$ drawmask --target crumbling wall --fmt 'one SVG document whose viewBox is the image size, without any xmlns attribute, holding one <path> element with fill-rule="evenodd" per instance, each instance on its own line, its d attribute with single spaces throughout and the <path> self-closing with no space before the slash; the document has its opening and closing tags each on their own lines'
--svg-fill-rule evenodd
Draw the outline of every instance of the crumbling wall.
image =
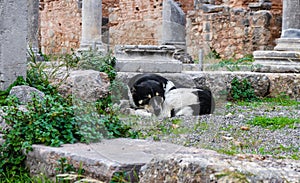
<svg viewBox="0 0 300 183">
<path fill-rule="evenodd" d="M 163 5 L 162 0 L 151 0 L 147 1 L 133 0 L 130 1 L 126 0 L 119 0 L 119 6 L 113 9 L 109 16 L 110 36 L 110 45 L 114 46 L 120 44 L 134 44 L 153 45 L 157 45 L 162 33 L 162 13 Z"/>
<path fill-rule="evenodd" d="M 245 4 L 237 0 L 234 4 L 227 4 L 238 6 L 238 8 L 224 5 L 214 5 L 200 8 L 192 11 L 189 11 L 187 17 L 187 24 L 186 28 L 187 34 L 186 41 L 187 39 L 187 50 L 194 58 L 198 57 L 199 50 L 203 49 L 205 54 L 207 54 L 214 49 L 221 57 L 226 58 L 234 57 L 239 58 L 256 50 L 265 50 L 272 49 L 275 45 L 274 40 L 280 37 L 281 31 L 281 20 L 282 12 L 280 11 L 282 5 L 278 4 L 274 4 L 270 10 L 266 10 L 259 8 L 249 8 L 249 3 Z M 238 4 L 239 2 L 243 4 Z"/>
<path fill-rule="evenodd" d="M 240 57 L 246 54 L 251 54 L 254 50 L 261 49 L 272 49 L 275 45 L 274 40 L 280 37 L 281 29 L 281 24 L 282 4 L 281 0 L 272 0 L 272 7 L 268 10 L 248 8 L 250 3 L 261 2 L 260 0 L 198 0 L 174 0 L 180 3 L 183 10 L 187 16 L 186 34 L 187 48 L 188 53 L 196 59 L 200 48 L 204 49 L 206 54 L 210 51 L 210 47 L 214 49 L 224 57 Z M 147 1 L 133 0 L 103 0 L 103 7 L 102 5 L 103 17 L 107 17 L 108 24 L 102 23 L 104 27 L 103 32 L 103 42 L 108 43 L 113 51 L 115 45 L 122 44 L 127 44 L 158 45 L 162 37 L 162 22 L 163 0 L 151 0 Z M 81 9 L 79 9 L 77 0 L 40 0 L 40 29 L 41 33 L 40 40 L 40 44 L 43 53 L 52 54 L 70 52 L 71 48 L 78 49 L 80 45 L 81 33 Z M 206 12 L 200 9 L 195 5 L 200 2 L 212 3 L 223 7 L 216 11 Z"/>
<path fill-rule="evenodd" d="M 58 54 L 63 53 L 70 52 L 71 48 L 75 49 L 79 48 L 81 36 L 81 9 L 78 8 L 77 0 L 59 0 L 61 1 L 53 0 L 40 0 L 40 44 L 42 52 L 46 54 Z"/>
</svg>

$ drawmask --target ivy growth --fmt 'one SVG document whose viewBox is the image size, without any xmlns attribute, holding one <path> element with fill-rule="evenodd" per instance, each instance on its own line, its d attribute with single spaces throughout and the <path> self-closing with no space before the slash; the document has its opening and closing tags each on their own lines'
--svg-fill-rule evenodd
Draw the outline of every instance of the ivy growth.
<svg viewBox="0 0 300 183">
<path fill-rule="evenodd" d="M 228 99 L 228 100 L 233 101 L 253 101 L 258 100 L 258 97 L 257 97 L 251 84 L 246 78 L 241 81 L 237 78 L 235 76 L 231 82 L 231 88 L 229 92 Z"/>
</svg>

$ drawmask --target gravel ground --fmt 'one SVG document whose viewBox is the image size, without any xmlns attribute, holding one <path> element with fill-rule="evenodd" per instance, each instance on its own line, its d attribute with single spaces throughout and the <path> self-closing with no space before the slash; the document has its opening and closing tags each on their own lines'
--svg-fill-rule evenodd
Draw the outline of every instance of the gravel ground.
<svg viewBox="0 0 300 183">
<path fill-rule="evenodd" d="M 180 117 L 162 120 L 157 118 L 135 117 L 126 118 L 125 121 L 129 122 L 135 129 L 140 130 L 144 138 L 163 141 L 183 145 L 215 150 L 222 153 L 229 154 L 248 154 L 271 155 L 276 158 L 285 158 L 300 159 L 300 124 L 295 124 L 293 129 L 287 126 L 281 129 L 272 130 L 258 126 L 247 124 L 247 122 L 257 116 L 264 116 L 269 118 L 278 117 L 300 118 L 300 105 L 284 106 L 279 106 L 268 103 L 264 103 L 258 106 L 245 106 L 229 105 L 227 104 L 217 107 L 215 113 L 211 115 Z"/>
</svg>

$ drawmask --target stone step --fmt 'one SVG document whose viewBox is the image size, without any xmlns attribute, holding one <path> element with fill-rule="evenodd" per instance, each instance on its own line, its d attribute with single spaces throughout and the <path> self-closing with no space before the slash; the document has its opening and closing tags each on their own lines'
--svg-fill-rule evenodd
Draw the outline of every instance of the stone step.
<svg viewBox="0 0 300 183">
<path fill-rule="evenodd" d="M 134 139 L 126 139 L 123 138 L 119 139 L 103 140 L 102 142 L 90 144 L 66 144 L 59 148 L 36 145 L 33 146 L 33 151 L 28 153 L 26 163 L 32 174 L 39 174 L 41 172 L 50 177 L 54 177 L 57 173 L 54 169 L 58 167 L 58 161 L 62 158 L 66 158 L 69 164 L 77 168 L 82 167 L 85 171 L 86 176 L 105 182 L 109 182 L 113 176 L 124 172 L 128 175 L 127 179 L 131 182 L 159 182 L 175 180 L 182 182 L 189 182 L 192 180 L 199 182 L 215 181 L 220 182 L 230 180 L 237 181 L 231 176 L 236 175 L 244 180 L 258 182 L 280 182 L 284 181 L 291 182 L 297 182 L 300 178 L 300 161 L 294 160 L 275 160 L 264 157 L 252 155 L 229 156 L 219 154 L 214 151 L 194 148 L 190 148 L 168 143 Z"/>
<path fill-rule="evenodd" d="M 251 71 L 253 66 L 251 64 L 247 65 L 236 65 L 238 64 L 232 65 L 227 65 L 222 67 L 217 64 L 203 64 L 202 66 L 198 64 L 182 64 L 182 71 L 202 71 L 200 70 L 207 71 Z"/>
</svg>

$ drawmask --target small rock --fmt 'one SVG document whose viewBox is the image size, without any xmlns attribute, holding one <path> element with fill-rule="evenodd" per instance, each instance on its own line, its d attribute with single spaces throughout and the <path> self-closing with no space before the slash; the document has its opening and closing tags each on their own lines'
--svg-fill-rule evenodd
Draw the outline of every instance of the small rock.
<svg viewBox="0 0 300 183">
<path fill-rule="evenodd" d="M 229 141 L 235 139 L 232 137 L 222 136 L 222 139 Z"/>
<path fill-rule="evenodd" d="M 247 126 L 241 126 L 240 129 L 245 131 L 249 131 L 251 129 Z"/>
<path fill-rule="evenodd" d="M 9 94 L 10 95 L 12 95 L 18 98 L 21 103 L 25 104 L 31 101 L 34 95 L 38 98 L 43 99 L 45 95 L 44 93 L 40 91 L 35 88 L 26 85 L 23 85 L 19 86 L 14 86 L 11 90 Z"/>
</svg>

